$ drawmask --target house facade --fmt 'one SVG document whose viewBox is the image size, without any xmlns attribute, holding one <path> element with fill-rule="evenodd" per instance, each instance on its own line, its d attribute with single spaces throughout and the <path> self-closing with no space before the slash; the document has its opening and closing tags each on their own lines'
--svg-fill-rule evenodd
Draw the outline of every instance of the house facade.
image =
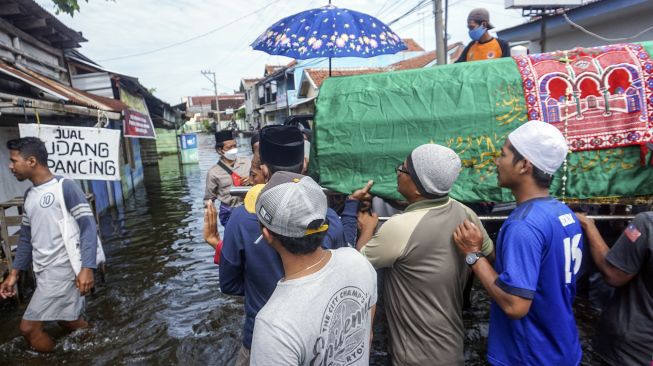
<svg viewBox="0 0 653 366">
<path fill-rule="evenodd" d="M 566 11 L 567 18 L 581 27 L 606 39 L 599 38 L 579 29 L 569 22 L 562 13 L 538 18 L 524 24 L 501 30 L 497 32 L 498 37 L 504 39 L 510 43 L 525 42 L 530 53 L 538 53 L 572 49 L 576 47 L 587 47 L 600 46 L 613 43 L 647 41 L 653 39 L 653 30 L 644 33 L 640 33 L 651 26 L 651 14 L 653 14 L 653 1 L 647 0 L 599 0 Z M 543 43 L 540 41 L 543 29 L 542 22 L 544 22 L 544 30 L 545 38 Z M 629 39 L 620 41 L 621 37 Z"/>
<path fill-rule="evenodd" d="M 153 124 L 152 137 L 156 136 L 154 127 L 159 127 L 162 133 L 167 132 L 173 134 L 181 119 L 181 114 L 169 105 L 155 97 L 134 78 L 109 72 L 82 55 L 76 50 L 86 39 L 78 32 L 68 27 L 32 0 L 5 0 L 1 6 L 0 23 L 0 160 L 7 161 L 6 141 L 19 137 L 19 123 L 104 128 L 123 131 L 126 117 L 132 107 L 121 95 L 128 93 L 139 100 Z M 136 186 L 143 182 L 143 158 L 157 162 L 156 139 L 121 136 L 120 153 L 120 181 L 79 180 L 85 191 L 94 194 L 96 212 L 100 212 L 111 206 L 120 205 Z M 8 184 L 0 185 L 0 203 L 22 195 L 30 182 L 17 182 L 5 164 L 1 164 L 0 169 L 0 179 Z M 153 149 L 153 157 L 147 157 Z"/>
<path fill-rule="evenodd" d="M 321 83 L 328 75 L 328 59 L 311 59 L 309 60 L 294 60 L 286 65 L 265 65 L 264 77 L 255 84 L 253 103 L 251 114 L 248 109 L 246 119 L 255 129 L 271 124 L 281 124 L 289 115 L 314 113 L 314 100 L 317 96 Z M 394 66 L 399 63 L 410 61 L 410 68 L 427 67 L 435 60 L 435 52 L 427 52 L 412 39 L 404 39 L 408 49 L 392 55 L 383 55 L 371 58 L 356 58 L 352 57 L 332 59 L 332 76 L 343 76 L 374 72 L 383 72 L 403 69 L 403 66 Z M 449 46 L 451 59 L 455 59 L 453 53 L 462 51 L 462 43 L 456 43 Z M 423 61 L 416 62 L 415 57 Z M 431 60 L 426 62 L 422 60 Z"/>
</svg>

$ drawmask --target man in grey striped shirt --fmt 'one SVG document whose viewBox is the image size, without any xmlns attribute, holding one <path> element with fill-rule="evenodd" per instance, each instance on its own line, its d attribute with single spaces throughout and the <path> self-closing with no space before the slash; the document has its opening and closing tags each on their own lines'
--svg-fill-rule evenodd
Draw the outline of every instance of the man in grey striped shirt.
<svg viewBox="0 0 653 366">
<path fill-rule="evenodd" d="M 19 182 L 28 179 L 34 184 L 25 193 L 24 212 L 19 241 L 12 270 L 0 287 L 0 297 L 5 298 L 15 295 L 15 285 L 21 271 L 27 271 L 31 262 L 37 281 L 37 286 L 20 324 L 20 331 L 33 349 L 42 352 L 51 352 L 54 348 L 54 341 L 43 329 L 43 321 L 58 321 L 62 327 L 70 329 L 86 328 L 88 324 L 81 316 L 84 305 L 84 297 L 93 287 L 94 280 L 93 271 L 96 267 L 97 235 L 96 223 L 91 210 L 80 187 L 74 182 L 52 174 L 48 167 L 48 153 L 41 139 L 31 137 L 9 140 L 6 147 L 10 150 L 10 169 Z M 76 275 L 64 243 L 59 222 L 63 219 L 64 207 L 79 225 L 79 242 L 81 258 L 81 270 Z M 63 190 L 63 203 L 61 199 L 61 190 Z"/>
</svg>

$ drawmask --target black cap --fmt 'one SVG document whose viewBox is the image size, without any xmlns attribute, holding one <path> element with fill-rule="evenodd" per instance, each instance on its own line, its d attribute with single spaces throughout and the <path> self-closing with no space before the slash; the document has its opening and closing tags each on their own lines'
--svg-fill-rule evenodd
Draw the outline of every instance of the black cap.
<svg viewBox="0 0 653 366">
<path fill-rule="evenodd" d="M 265 126 L 260 132 L 260 156 L 262 163 L 283 167 L 290 167 L 304 162 L 304 140 L 303 135 L 297 127 L 280 125 Z"/>
<path fill-rule="evenodd" d="M 233 132 L 232 130 L 221 130 L 223 131 L 216 132 L 215 135 L 216 147 L 218 143 L 221 143 L 229 140 L 233 140 L 234 139 Z"/>
<path fill-rule="evenodd" d="M 260 133 L 258 132 L 256 132 L 252 134 L 250 142 L 251 147 L 253 148 L 254 144 L 258 142 L 260 142 Z"/>
</svg>

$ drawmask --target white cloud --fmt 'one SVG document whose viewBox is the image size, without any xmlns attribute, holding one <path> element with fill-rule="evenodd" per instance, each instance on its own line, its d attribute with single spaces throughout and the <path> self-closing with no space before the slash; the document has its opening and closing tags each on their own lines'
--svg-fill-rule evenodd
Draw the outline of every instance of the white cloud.
<svg viewBox="0 0 653 366">
<path fill-rule="evenodd" d="M 277 0 L 274 4 L 261 12 L 207 36 L 169 49 L 147 55 L 98 63 L 112 70 L 136 77 L 148 88 L 156 88 L 158 96 L 170 103 L 178 103 L 184 95 L 212 94 L 202 88 L 211 89 L 212 85 L 199 73 L 204 69 L 216 71 L 220 92 L 228 92 L 238 88 L 240 77 L 262 76 L 264 63 L 287 63 L 289 59 L 269 55 L 250 49 L 249 44 L 267 27 L 283 17 L 326 4 L 326 0 Z M 84 43 L 80 51 L 95 61 L 152 50 L 202 34 L 262 8 L 275 0 L 230 1 L 224 0 L 117 0 L 113 1 L 91 0 L 87 3 L 80 0 L 81 11 L 72 17 L 61 13 L 58 18 L 71 28 L 82 32 L 89 42 Z M 518 24 L 524 21 L 518 10 L 503 10 L 503 0 L 478 1 L 468 0 L 450 0 L 449 24 L 450 42 L 461 41 L 468 42 L 466 23 L 467 12 L 477 6 L 484 6 L 490 10 L 492 23 L 499 29 Z M 392 26 L 400 36 L 414 39 L 429 50 L 434 48 L 432 8 L 426 7 L 421 13 L 413 14 Z M 409 0 L 399 4 L 394 0 L 360 0 L 351 2 L 334 1 L 335 5 L 375 15 L 386 5 L 379 18 L 386 22 L 396 18 L 417 4 L 419 0 Z M 54 12 L 51 0 L 37 0 L 45 9 Z"/>
</svg>

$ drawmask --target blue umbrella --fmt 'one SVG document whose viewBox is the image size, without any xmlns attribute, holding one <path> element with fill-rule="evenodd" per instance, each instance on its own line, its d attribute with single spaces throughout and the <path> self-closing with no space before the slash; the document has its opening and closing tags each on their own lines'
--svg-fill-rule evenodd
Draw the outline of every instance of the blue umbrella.
<svg viewBox="0 0 653 366">
<path fill-rule="evenodd" d="M 280 55 L 298 59 L 307 59 L 323 57 L 329 57 L 329 74 L 331 74 L 331 57 L 356 57 L 367 58 L 385 54 L 393 54 L 406 49 L 404 42 L 386 25 L 375 17 L 348 9 L 338 8 L 332 5 L 322 7 L 301 12 L 282 19 L 263 32 L 251 45 L 253 49 L 263 51 L 272 55 Z"/>
</svg>

